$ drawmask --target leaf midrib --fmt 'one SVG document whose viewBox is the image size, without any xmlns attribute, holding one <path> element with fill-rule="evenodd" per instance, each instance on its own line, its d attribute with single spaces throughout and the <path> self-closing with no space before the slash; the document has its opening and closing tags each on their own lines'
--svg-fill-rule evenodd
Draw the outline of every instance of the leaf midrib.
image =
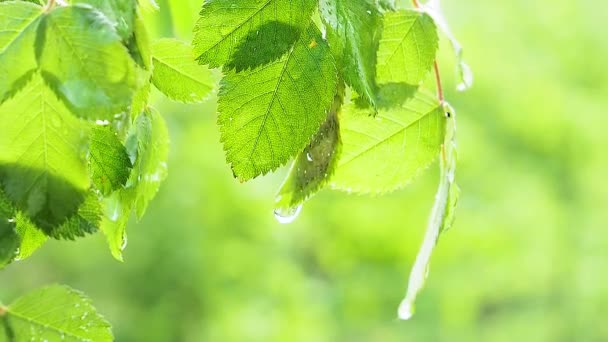
<svg viewBox="0 0 608 342">
<path fill-rule="evenodd" d="M 4 54 L 11 46 L 13 44 L 19 39 L 23 36 L 23 35 L 33 23 L 34 23 L 41 17 L 43 13 L 41 12 L 37 14 L 39 15 L 34 16 L 32 20 L 26 25 L 22 27 L 20 33 L 14 36 L 15 37 L 12 39 L 6 44 L 5 48 L 0 51 L 0 55 Z"/>
<path fill-rule="evenodd" d="M 438 106 L 423 114 L 415 120 L 408 124 L 403 126 L 395 132 L 389 136 L 375 143 L 362 151 L 350 159 L 345 161 L 338 166 L 342 167 L 350 163 L 368 153 L 372 150 L 385 143 L 397 135 L 401 133 L 416 124 L 420 122 L 423 118 L 427 117 L 436 111 L 441 107 Z M 392 120 L 384 116 L 383 118 L 390 120 Z"/>
</svg>

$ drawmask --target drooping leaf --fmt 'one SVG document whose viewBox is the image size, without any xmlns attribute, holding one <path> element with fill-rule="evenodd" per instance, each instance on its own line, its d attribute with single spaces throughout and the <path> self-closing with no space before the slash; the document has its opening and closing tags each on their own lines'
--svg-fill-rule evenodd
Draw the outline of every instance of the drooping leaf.
<svg viewBox="0 0 608 342">
<path fill-rule="evenodd" d="M 336 71 L 333 59 L 326 44 L 313 23 L 288 53 L 278 60 L 256 69 L 239 73 L 232 71 L 227 73 L 221 84 L 218 108 L 221 137 L 228 160 L 236 177 L 244 181 L 266 173 L 281 166 L 304 149 L 326 119 L 335 95 L 337 82 Z"/>
<path fill-rule="evenodd" d="M 152 56 L 149 35 L 142 16 L 138 13 L 134 20 L 133 33 L 127 41 L 126 45 L 132 58 L 139 64 L 139 66 L 145 70 L 151 70 L 152 62 Z"/>
<path fill-rule="evenodd" d="M 449 229 L 454 221 L 454 215 L 460 191 L 459 187 L 455 182 L 455 175 L 457 158 L 456 147 L 456 114 L 448 103 L 441 107 L 443 112 L 448 118 L 444 133 L 444 140 L 440 156 L 440 173 L 439 186 L 435 198 L 435 202 L 432 209 L 424 239 L 411 271 L 406 295 L 399 307 L 398 314 L 400 319 L 408 320 L 416 310 L 414 304 L 417 296 L 423 287 L 428 275 L 430 260 L 441 233 Z"/>
<path fill-rule="evenodd" d="M 212 68 L 230 64 L 227 69 L 237 68 L 242 71 L 262 64 L 255 59 L 270 56 L 278 58 L 288 51 L 298 38 L 299 34 L 293 34 L 293 32 L 304 32 L 309 23 L 313 10 L 317 4 L 316 0 L 252 0 L 248 1 L 230 0 L 208 0 L 204 2 L 201 17 L 195 26 L 193 43 L 195 55 L 201 64 L 208 64 Z M 233 59 L 234 54 L 243 43 L 247 50 L 257 52 L 247 58 Z M 273 27 L 290 27 L 293 29 L 261 29 L 266 25 Z"/>
<path fill-rule="evenodd" d="M 104 213 L 100 227 L 106 236 L 111 253 L 119 261 L 123 261 L 122 252 L 127 242 L 126 226 L 134 209 L 137 217 L 141 219 L 149 203 L 155 196 L 159 189 L 161 183 L 167 176 L 167 162 L 169 146 L 169 141 L 167 127 L 161 115 L 154 111 L 148 110 L 138 117 L 127 139 L 127 147 L 128 153 L 135 162 L 129 179 L 125 188 L 114 193 L 103 200 Z"/>
<path fill-rule="evenodd" d="M 111 119 L 115 114 L 127 111 L 135 91 L 141 82 L 135 64 L 112 25 L 97 11 L 88 6 L 77 5 L 68 7 L 57 7 L 44 17 L 40 25 L 41 32 L 37 44 L 39 64 L 45 79 L 70 108 L 73 113 L 81 117 L 91 119 Z"/>
<path fill-rule="evenodd" d="M 137 137 L 137 159 L 134 165 L 130 180 L 128 181 L 127 187 L 136 187 L 135 202 L 135 209 L 138 219 L 142 218 L 149 203 L 156 195 L 162 182 L 168 176 L 167 163 L 169 151 L 169 134 L 168 129 L 164 120 L 160 114 L 154 110 L 150 109 L 145 112 L 138 119 L 135 126 Z"/>
<path fill-rule="evenodd" d="M 154 69 L 152 81 L 156 87 L 168 97 L 174 100 L 189 103 L 193 103 L 202 102 L 209 94 L 213 88 L 214 84 L 211 73 L 208 69 L 197 64 L 194 60 L 191 47 L 189 45 L 174 39 L 162 39 L 153 43 L 152 50 Z"/>
<path fill-rule="evenodd" d="M 102 12 L 112 25 L 123 40 L 127 40 L 133 34 L 133 30 L 136 13 L 137 0 L 72 0 L 72 4 L 88 4 Z"/>
<path fill-rule="evenodd" d="M 7 195 L 19 210 L 23 211 L 40 227 L 48 233 L 76 213 L 85 196 L 89 183 L 84 155 L 85 154 L 87 125 L 73 116 L 65 106 L 43 82 L 40 75 L 36 74 L 25 88 L 0 106 L 0 125 L 3 129 L 0 135 L 0 181 Z"/>
<path fill-rule="evenodd" d="M 132 165 L 125 147 L 118 138 L 117 134 L 111 126 L 107 125 L 95 125 L 91 131 L 90 138 L 90 144 L 88 157 L 89 161 L 89 167 L 93 184 L 105 197 L 112 192 L 119 189 L 125 185 L 130 175 Z"/>
<path fill-rule="evenodd" d="M 296 158 L 286 179 L 280 189 L 276 197 L 275 204 L 275 214 L 287 213 L 291 212 L 327 184 L 330 178 L 333 174 L 338 161 L 342 145 L 340 138 L 340 128 L 338 119 L 339 113 L 343 100 L 343 93 L 339 92 L 334 101 L 332 108 L 329 112 L 327 118 L 311 142 L 301 154 Z"/>
<path fill-rule="evenodd" d="M 0 318 L 6 330 L 13 336 L 15 341 L 40 341 L 109 342 L 113 340 L 110 324 L 100 315 L 92 305 L 90 300 L 81 293 L 67 287 L 55 285 L 34 291 L 14 301 L 10 306 L 2 308 L 3 314 Z"/>
<path fill-rule="evenodd" d="M 42 11 L 41 7 L 33 4 L 22 2 L 4 2 L 0 4 L 0 103 L 2 103 L 6 98 L 15 93 L 23 86 L 37 66 L 34 51 L 34 44 L 36 36 L 36 31 Z"/>
<path fill-rule="evenodd" d="M 453 48 L 456 58 L 458 74 L 460 78 L 460 82 L 457 87 L 457 90 L 464 91 L 473 86 L 473 74 L 471 69 L 468 64 L 464 61 L 463 54 L 463 48 L 452 32 L 444 15 L 441 5 L 440 0 L 429 0 L 420 5 L 420 9 L 432 17 L 437 26 L 449 40 Z"/>
<path fill-rule="evenodd" d="M 435 26 L 430 16 L 416 11 L 403 10 L 395 13 L 387 13 L 384 18 L 384 28 L 378 51 L 377 77 L 378 83 L 405 83 L 417 86 L 425 77 L 432 67 L 438 46 L 438 38 Z"/>
<path fill-rule="evenodd" d="M 343 150 L 336 172 L 331 182 L 332 188 L 350 192 L 380 194 L 402 188 L 436 159 L 443 141 L 445 129 L 445 118 L 442 107 L 434 97 L 422 90 L 402 104 L 386 109 L 380 109 L 376 117 L 371 117 L 372 109 L 361 109 L 351 104 L 344 107 L 341 119 Z"/>
<path fill-rule="evenodd" d="M 358 93 L 364 96 L 375 107 L 377 99 L 376 66 L 377 61 L 376 54 L 382 29 L 382 16 L 374 3 L 370 0 L 320 0 L 320 9 L 327 33 L 327 38 L 337 60 L 339 67 L 346 82 Z"/>
</svg>

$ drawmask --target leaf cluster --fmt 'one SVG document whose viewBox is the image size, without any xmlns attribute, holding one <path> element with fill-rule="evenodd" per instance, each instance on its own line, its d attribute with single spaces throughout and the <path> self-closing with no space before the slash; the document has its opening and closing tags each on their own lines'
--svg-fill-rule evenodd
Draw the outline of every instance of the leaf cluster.
<svg viewBox="0 0 608 342">
<path fill-rule="evenodd" d="M 167 174 L 168 131 L 162 116 L 147 104 L 152 84 L 171 99 L 183 102 L 199 102 L 206 98 L 213 88 L 210 71 L 195 64 L 189 45 L 172 39 L 150 42 L 136 0 L 74 0 L 69 4 L 60 3 L 41 6 L 35 2 L 19 1 L 0 1 L 0 163 L 0 266 L 29 256 L 49 238 L 72 239 L 101 230 L 106 234 L 113 255 L 119 259 L 126 240 L 125 227 L 133 211 L 140 219 Z"/>
</svg>

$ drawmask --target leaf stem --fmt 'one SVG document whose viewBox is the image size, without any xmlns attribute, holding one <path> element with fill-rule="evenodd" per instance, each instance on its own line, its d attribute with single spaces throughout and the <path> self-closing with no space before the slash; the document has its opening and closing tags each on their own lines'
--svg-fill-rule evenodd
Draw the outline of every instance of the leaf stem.
<svg viewBox="0 0 608 342">
<path fill-rule="evenodd" d="M 45 10 L 45 12 L 48 12 L 53 9 L 56 3 L 56 0 L 49 0 L 46 5 Z"/>
<path fill-rule="evenodd" d="M 434 70 L 436 82 L 437 92 L 437 96 L 440 103 L 443 104 L 445 100 L 443 90 L 442 83 L 439 66 L 437 60 L 435 60 L 434 63 Z M 418 9 L 421 7 L 419 1 L 417 0 L 412 0 L 413 6 Z"/>
</svg>

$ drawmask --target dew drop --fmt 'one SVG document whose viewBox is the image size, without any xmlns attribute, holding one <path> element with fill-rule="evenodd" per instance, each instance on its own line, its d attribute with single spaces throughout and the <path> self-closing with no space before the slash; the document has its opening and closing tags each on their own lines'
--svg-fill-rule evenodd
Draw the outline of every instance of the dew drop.
<svg viewBox="0 0 608 342">
<path fill-rule="evenodd" d="M 414 309 L 413 304 L 409 301 L 403 301 L 400 305 L 398 311 L 399 319 L 404 320 L 408 320 L 412 317 L 414 313 Z"/>
<path fill-rule="evenodd" d="M 313 160 L 312 156 L 309 152 L 308 154 L 307 152 L 306 157 L 309 162 L 312 162 Z"/>
<path fill-rule="evenodd" d="M 468 90 L 472 87 L 474 79 L 473 74 L 473 73 L 469 65 L 464 62 L 460 62 L 459 67 L 459 71 L 461 79 L 461 83 L 457 85 L 457 90 L 461 92 L 467 91 Z"/>
<path fill-rule="evenodd" d="M 110 124 L 111 123 L 107 120 L 96 120 L 95 124 L 102 126 L 106 126 Z"/>
<path fill-rule="evenodd" d="M 125 234 L 123 234 L 123 240 L 121 246 L 121 251 L 125 251 L 124 250 L 127 246 L 128 242 L 127 235 Z"/>
<path fill-rule="evenodd" d="M 302 209 L 302 205 L 298 205 L 300 206 L 289 208 L 279 208 L 275 209 L 274 213 L 275 217 L 279 223 L 284 224 L 288 224 L 293 222 L 297 218 L 300 213 Z"/>
</svg>

